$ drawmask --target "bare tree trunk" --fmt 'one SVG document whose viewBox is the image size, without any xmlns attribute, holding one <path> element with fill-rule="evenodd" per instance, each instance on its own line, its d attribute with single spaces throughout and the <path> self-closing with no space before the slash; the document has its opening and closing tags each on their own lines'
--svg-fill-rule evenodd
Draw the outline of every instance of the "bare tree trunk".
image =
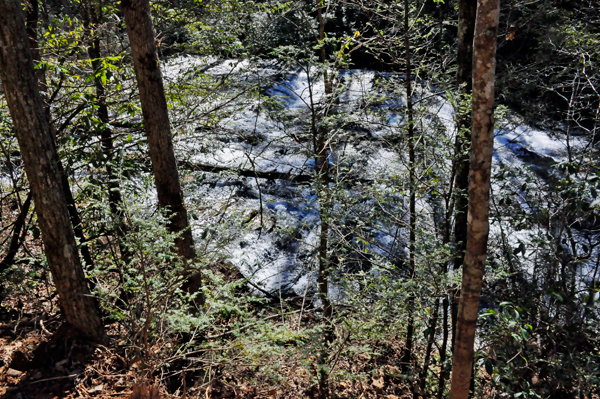
<svg viewBox="0 0 600 399">
<path fill-rule="evenodd" d="M 445 292 L 443 297 L 442 304 L 443 315 L 442 322 L 442 344 L 439 349 L 440 361 L 440 371 L 438 383 L 437 399 L 442 399 L 444 395 L 446 381 L 449 375 L 449 368 L 446 363 L 449 335 L 449 331 L 448 327 L 450 302 L 449 297 L 454 294 L 452 289 L 449 294 Z M 454 209 L 454 201 L 455 197 L 453 193 L 454 185 L 451 183 L 449 191 L 449 195 L 446 201 L 446 211 L 444 229 L 443 246 L 450 244 L 451 234 L 451 220 Z M 441 269 L 443 277 L 447 275 L 449 263 L 448 261 L 444 261 Z M 451 177 L 451 182 L 454 180 Z"/>
<path fill-rule="evenodd" d="M 77 209 L 63 165 L 59 159 L 59 165 L 64 192 L 68 207 L 70 219 L 76 236 L 80 243 L 80 251 L 85 265 L 89 267 L 93 267 L 93 261 L 83 229 L 82 222 Z M 35 65 L 41 61 L 41 55 L 38 42 L 37 33 L 37 29 L 39 13 L 39 7 L 38 0 L 28 0 L 26 3 L 26 29 L 28 36 L 29 47 L 31 52 L 34 64 Z M 37 79 L 38 88 L 44 105 L 44 112 L 47 120 L 51 122 L 50 104 L 47 103 L 46 94 L 47 88 L 45 72 L 43 68 L 36 68 L 35 71 Z M 54 142 L 55 140 L 56 129 L 50 123 L 50 128 Z"/>
<path fill-rule="evenodd" d="M 171 131 L 161 71 L 159 65 L 154 30 L 151 18 L 149 0 L 125 0 L 121 2 L 127 28 L 139 90 L 143 114 L 144 125 L 147 135 L 150 155 L 160 207 L 170 212 L 170 230 L 181 234 L 175 243 L 178 254 L 185 259 L 191 259 L 195 258 L 194 242 L 190 231 L 173 148 Z"/>
<path fill-rule="evenodd" d="M 429 328 L 429 333 L 423 366 L 420 376 L 420 388 L 422 392 L 425 392 L 426 385 L 429 366 L 432 351 L 435 338 L 435 334 L 437 326 L 439 315 L 439 298 L 436 299 L 434 310 Z"/>
<path fill-rule="evenodd" d="M 499 0 L 479 0 L 478 4 L 474 42 L 473 65 L 473 83 L 472 142 L 469 181 L 469 218 L 467 243 L 456 332 L 450 399 L 468 399 L 473 360 L 475 331 L 479 308 L 479 301 L 485 265 L 489 227 L 489 204 L 491 168 L 492 164 L 494 119 L 493 114 L 496 53 L 496 43 L 499 15 Z"/>
<path fill-rule="evenodd" d="M 324 136 L 323 127 L 320 127 L 317 142 L 317 148 L 319 151 L 315 157 L 318 177 L 317 188 L 320 205 L 319 214 L 320 212 L 321 227 L 318 252 L 319 260 L 318 285 L 319 296 L 321 300 L 325 324 L 323 332 L 323 348 L 319 356 L 319 398 L 328 398 L 328 372 L 325 367 L 330 345 L 333 341 L 334 337 L 334 333 L 332 325 L 332 305 L 328 293 L 329 271 L 328 245 L 329 225 L 329 163 L 326 145 Z"/>
<path fill-rule="evenodd" d="M 475 23 L 477 7 L 477 0 L 458 0 L 459 11 L 458 20 L 458 38 L 457 61 L 457 85 L 465 85 L 465 93 L 470 93 L 472 90 L 472 74 L 473 66 L 472 62 L 473 50 L 473 43 L 475 28 Z"/>
<path fill-rule="evenodd" d="M 38 0 L 25 0 L 26 10 L 26 29 L 29 40 L 29 45 L 34 65 L 36 65 L 41 62 L 41 54 L 37 37 L 37 28 L 39 16 L 39 7 Z M 38 87 L 40 92 L 46 92 L 47 88 L 44 70 L 41 68 L 36 68 L 35 70 L 39 85 Z M 48 117 L 49 115 L 49 107 L 48 109 Z"/>
<path fill-rule="evenodd" d="M 464 261 L 467 238 L 467 217 L 469 200 L 467 193 L 469 185 L 469 151 L 471 143 L 471 119 L 469 111 L 464 113 L 457 113 L 457 132 L 455 144 L 455 165 L 456 170 L 455 185 L 455 207 L 456 211 L 454 239 L 455 243 L 454 256 L 454 270 L 458 270 L 463 265 Z M 477 0 L 459 0 L 457 64 L 457 84 L 459 91 L 459 98 L 462 102 L 463 95 L 470 95 L 472 90 L 472 75 L 473 41 L 477 4 Z M 452 351 L 454 351 L 454 342 L 459 295 L 458 290 L 454 290 L 452 305 Z"/>
<path fill-rule="evenodd" d="M 415 148 L 414 125 L 411 76 L 412 72 L 409 31 L 410 27 L 409 22 L 409 0 L 404 0 L 404 35 L 406 78 L 405 84 L 407 100 L 407 133 L 409 152 L 409 279 L 414 279 L 415 275 L 416 214 L 416 197 Z M 413 310 L 415 298 L 412 294 L 408 299 L 408 310 L 409 314 L 405 352 L 402 360 L 404 372 L 407 372 L 412 361 L 414 326 L 414 317 Z"/>
<path fill-rule="evenodd" d="M 331 318 L 332 312 L 331 303 L 328 296 L 328 254 L 329 214 L 329 166 L 327 142 L 327 128 L 321 123 L 319 127 L 314 126 L 314 134 L 316 135 L 315 158 L 315 166 L 317 170 L 317 189 L 320 200 L 321 227 L 319 249 L 319 290 L 323 307 L 324 314 L 327 319 Z M 328 102 L 332 93 L 332 86 L 331 82 L 333 78 L 325 69 L 323 76 L 325 88 L 326 102 L 323 117 L 326 117 L 328 112 Z M 318 13 L 320 40 L 324 40 L 325 36 L 324 23 L 321 6 L 318 6 Z M 321 49 L 321 62 L 325 65 L 327 59 L 324 45 Z"/>
<path fill-rule="evenodd" d="M 70 219 L 75 235 L 79 241 L 80 245 L 79 249 L 85 266 L 90 267 L 94 266 L 93 260 L 87 242 L 83 229 L 83 224 L 76 206 L 74 198 L 71 191 L 68 178 L 59 159 L 59 167 L 61 175 L 61 180 L 63 185 L 64 195 L 67 202 L 68 210 Z"/>
<path fill-rule="evenodd" d="M 24 17 L 20 1 L 14 0 L 0 0 L 0 73 L 6 92 L 6 96 L 26 171 L 32 190 L 46 256 L 60 300 L 60 306 L 67 323 L 90 338 L 100 340 L 104 338 L 104 328 L 95 302 L 90 293 L 80 261 L 73 231 L 70 221 L 62 183 L 58 157 L 53 141 L 49 123 L 44 112 L 44 106 L 38 90 L 38 84 L 29 47 Z"/>
<path fill-rule="evenodd" d="M 108 197 L 109 207 L 113 220 L 122 260 L 126 265 L 132 261 L 132 254 L 124 243 L 128 228 L 124 221 L 123 206 L 118 176 L 113 167 L 113 156 L 114 150 L 112 132 L 109 126 L 109 115 L 106 100 L 106 91 L 101 78 L 98 74 L 101 68 L 100 36 L 98 30 L 102 14 L 102 5 L 100 0 L 81 1 L 82 11 L 82 17 L 88 41 L 87 50 L 94 75 L 94 81 L 96 92 L 96 103 L 98 107 L 98 116 L 103 125 L 99 129 L 103 152 L 105 156 L 108 183 Z"/>
<path fill-rule="evenodd" d="M 447 294 L 443 299 L 442 307 L 443 311 L 442 332 L 442 344 L 440 350 L 440 365 L 441 365 L 439 378 L 438 383 L 437 399 L 442 399 L 444 395 L 446 380 L 449 374 L 448 369 L 445 364 L 446 360 L 446 355 L 449 335 L 448 326 L 448 314 L 449 302 Z"/>
<path fill-rule="evenodd" d="M 326 365 L 330 345 L 334 339 L 334 332 L 331 324 L 332 306 L 328 293 L 329 271 L 330 264 L 328 255 L 329 231 L 330 190 L 329 162 L 327 142 L 327 129 L 323 119 L 328 115 L 329 105 L 331 100 L 333 75 L 329 74 L 327 70 L 327 53 L 324 43 L 320 50 L 320 60 L 324 68 L 323 76 L 325 92 L 325 100 L 323 113 L 318 128 L 315 122 L 312 127 L 314 140 L 315 167 L 317 172 L 317 195 L 319 199 L 320 229 L 319 246 L 318 250 L 319 260 L 318 286 L 325 322 L 323 333 L 323 348 L 319 356 L 319 397 L 323 399 L 329 397 L 328 376 Z M 317 16 L 319 27 L 319 39 L 322 44 L 325 37 L 325 22 L 323 16 L 323 8 L 320 2 L 317 2 Z"/>
<path fill-rule="evenodd" d="M 26 232 L 24 229 L 32 198 L 32 192 L 30 191 L 25 201 L 21 207 L 21 211 L 14 224 L 12 236 L 9 244 L 9 248 L 4 258 L 0 264 L 0 273 L 3 273 L 8 268 L 13 265 L 18 251 L 24 240 L 25 234 L 21 234 Z M 0 286 L 0 295 L 3 289 Z"/>
</svg>

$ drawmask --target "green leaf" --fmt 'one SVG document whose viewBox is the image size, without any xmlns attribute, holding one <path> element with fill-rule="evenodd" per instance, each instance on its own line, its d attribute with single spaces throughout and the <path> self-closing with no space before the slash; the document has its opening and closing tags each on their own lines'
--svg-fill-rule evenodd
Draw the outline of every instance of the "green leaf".
<svg viewBox="0 0 600 399">
<path fill-rule="evenodd" d="M 493 360 L 491 359 L 487 359 L 485 362 L 485 369 L 487 373 L 491 376 L 492 376 L 493 372 Z"/>
<path fill-rule="evenodd" d="M 554 293 L 554 294 L 556 297 L 560 302 L 564 302 L 564 298 L 559 294 L 558 293 Z"/>
<path fill-rule="evenodd" d="M 488 309 L 479 316 L 480 317 L 486 317 L 494 315 L 497 315 L 498 312 L 492 309 Z"/>
</svg>

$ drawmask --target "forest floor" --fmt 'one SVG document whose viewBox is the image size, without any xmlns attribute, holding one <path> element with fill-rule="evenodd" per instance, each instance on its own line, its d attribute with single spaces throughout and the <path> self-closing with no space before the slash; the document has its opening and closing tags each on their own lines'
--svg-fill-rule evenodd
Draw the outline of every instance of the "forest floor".
<svg viewBox="0 0 600 399">
<path fill-rule="evenodd" d="M 164 398 L 316 398 L 317 392 L 314 375 L 316 368 L 311 370 L 292 358 L 295 353 L 293 347 L 289 352 L 289 363 L 278 371 L 277 379 L 282 383 L 276 385 L 264 378 L 256 378 L 256 371 L 264 365 L 223 364 L 202 371 L 187 369 L 185 362 L 177 362 L 152 374 L 151 380 L 144 378 L 144 358 L 135 355 L 135 348 L 123 344 L 122 333 L 117 323 L 106 326 L 109 338 L 106 345 L 93 344 L 78 336 L 60 320 L 55 295 L 40 297 L 6 297 L 0 308 L 0 399 L 112 398 L 153 399 Z M 398 365 L 403 345 L 402 341 L 392 339 L 383 345 L 386 349 L 375 355 L 360 353 L 348 356 L 337 356 L 336 367 L 354 378 L 336 379 L 330 382 L 331 398 L 380 398 L 393 399 L 419 397 L 411 393 Z M 313 317 L 304 317 L 303 324 L 317 322 Z M 226 341 L 220 341 L 219 346 L 227 345 Z M 156 390 L 154 397 L 148 387 Z M 230 344 L 235 345 L 233 337 Z"/>
</svg>

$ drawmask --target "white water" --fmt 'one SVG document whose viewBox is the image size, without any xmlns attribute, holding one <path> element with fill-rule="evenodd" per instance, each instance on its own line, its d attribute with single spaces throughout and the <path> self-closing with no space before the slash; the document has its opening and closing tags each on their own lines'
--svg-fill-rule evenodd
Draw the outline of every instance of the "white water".
<svg viewBox="0 0 600 399">
<path fill-rule="evenodd" d="M 303 293 L 307 283 L 315 280 L 315 249 L 317 242 L 319 219 L 318 204 L 313 191 L 309 186 L 259 179 L 261 191 L 253 178 L 209 174 L 203 178 L 217 184 L 213 187 L 200 183 L 186 186 L 187 204 L 198 217 L 194 224 L 194 231 L 198 237 L 204 229 L 217 223 L 221 230 L 228 231 L 228 242 L 220 251 L 245 274 L 268 291 L 291 290 L 298 294 Z M 264 100 L 256 97 L 241 99 L 209 134 L 189 134 L 176 141 L 177 155 L 193 162 L 238 168 L 309 174 L 314 164 L 308 139 L 297 139 L 305 133 L 311 116 L 309 110 L 323 100 L 325 94 L 321 76 L 316 68 L 298 68 L 284 72 L 273 66 L 255 68 L 247 62 L 228 60 L 214 65 L 216 61 L 182 58 L 171 61 L 165 68 L 165 75 L 172 79 L 211 63 L 215 66 L 206 69 L 206 74 L 234 76 L 241 85 L 260 81 L 265 94 L 280 104 L 280 108 L 274 110 L 265 105 Z M 406 144 L 401 141 L 390 148 L 386 141 L 401 136 L 404 119 L 402 107 L 406 100 L 401 91 L 393 95 L 376 86 L 376 82 L 401 76 L 365 70 L 346 70 L 339 73 L 339 97 L 333 111 L 342 114 L 345 121 L 360 127 L 353 131 L 333 130 L 336 143 L 331 158 L 348 166 L 357 178 L 371 180 L 373 187 L 396 198 L 398 212 L 402 211 L 406 186 L 389 186 L 389 177 L 394 176 L 406 180 L 407 174 Z M 503 184 L 493 180 L 494 197 L 498 199 L 512 191 L 517 192 L 526 179 L 541 182 L 535 168 L 547 167 L 547 162 L 564 162 L 567 158 L 567 147 L 564 135 L 532 128 L 521 121 L 518 115 L 511 114 L 496 131 L 494 158 L 494 174 L 499 173 L 501 167 L 518 171 L 518 178 Z M 438 129 L 445 132 L 446 140 L 426 143 L 433 156 L 429 162 L 442 179 L 448 178 L 451 166 L 449 156 L 443 156 L 451 148 L 455 133 L 454 111 L 449 101 L 425 87 L 417 86 L 416 99 L 418 108 L 416 127 L 422 131 Z M 522 242 L 527 243 L 527 250 L 521 257 L 521 263 L 533 265 L 534 254 L 530 242 L 539 232 L 538 227 L 515 229 L 506 221 L 502 226 L 511 246 L 516 247 Z M 368 246 L 374 253 L 383 253 L 397 242 L 393 238 L 397 226 L 379 223 L 381 231 L 373 236 L 375 241 Z M 426 196 L 421 195 L 417 201 L 421 228 L 433 230 L 432 207 Z M 252 212 L 260 209 L 259 195 L 262 199 L 263 227 L 258 216 L 244 226 L 241 222 Z M 585 138 L 570 138 L 571 151 L 581 151 L 586 145 Z M 491 226 L 490 242 L 500 241 L 500 226 L 496 223 Z M 514 197 L 526 211 L 528 206 L 527 196 Z M 220 99 L 203 105 L 207 109 L 224 101 Z M 345 139 L 353 135 L 364 135 L 363 139 Z M 400 241 L 406 239 L 406 230 L 399 234 Z M 401 242 L 398 251 L 406 252 L 405 244 Z M 241 138 L 249 136 L 256 137 L 250 142 Z"/>
</svg>

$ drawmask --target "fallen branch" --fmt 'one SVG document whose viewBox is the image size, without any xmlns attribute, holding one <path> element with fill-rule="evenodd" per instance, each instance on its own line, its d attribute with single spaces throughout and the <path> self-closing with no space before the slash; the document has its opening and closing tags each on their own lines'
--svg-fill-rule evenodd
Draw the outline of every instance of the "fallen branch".
<svg viewBox="0 0 600 399">
<path fill-rule="evenodd" d="M 304 183 L 313 181 L 313 176 L 306 174 L 294 174 L 290 172 L 266 171 L 261 171 L 250 169 L 242 169 L 238 168 L 206 164 L 182 161 L 178 163 L 184 168 L 195 171 L 199 171 L 212 173 L 229 172 L 235 173 L 241 176 L 265 179 L 270 180 L 286 180 L 297 183 Z"/>
</svg>

